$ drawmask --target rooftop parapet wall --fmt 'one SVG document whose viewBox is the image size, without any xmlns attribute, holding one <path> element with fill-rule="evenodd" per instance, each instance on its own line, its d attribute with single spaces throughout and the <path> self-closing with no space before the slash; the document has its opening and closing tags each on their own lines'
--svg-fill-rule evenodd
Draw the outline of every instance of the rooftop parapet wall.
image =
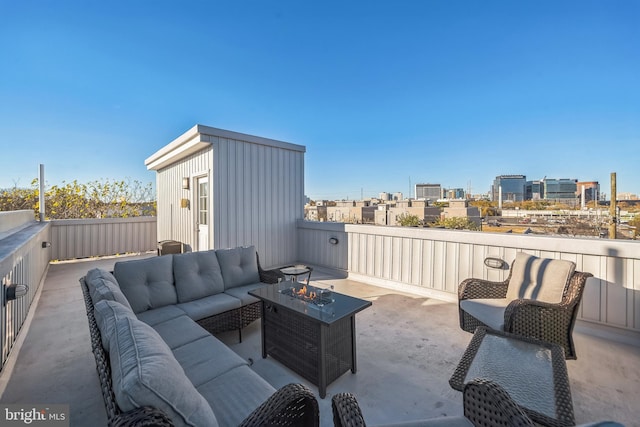
<svg viewBox="0 0 640 427">
<path fill-rule="evenodd" d="M 495 281 L 505 280 L 509 271 L 488 268 L 483 264 L 486 257 L 498 257 L 511 264 L 517 252 L 525 252 L 541 257 L 574 261 L 577 270 L 592 273 L 595 277 L 588 279 L 579 313 L 579 319 L 630 334 L 640 340 L 640 242 L 604 239 L 571 238 L 417 228 L 342 224 L 335 224 L 323 231 L 330 223 L 298 222 L 299 261 L 347 271 L 350 279 L 363 281 L 381 286 L 453 302 L 457 301 L 457 287 L 462 280 L 472 277 Z M 339 234 L 339 244 L 331 245 L 328 239 Z"/>
<path fill-rule="evenodd" d="M 20 210 L 18 211 L 14 211 L 0 212 L 0 239 L 16 231 L 29 225 L 35 221 L 34 211 L 30 210 Z"/>
<path fill-rule="evenodd" d="M 35 221 L 32 211 L 27 211 L 29 218 L 27 222 L 27 215 L 23 213 L 16 213 L 12 215 L 2 216 L 3 224 L 5 219 L 9 218 L 6 224 L 10 224 L 15 227 L 6 226 L 7 231 L 0 238 L 0 280 L 2 284 L 0 297 L 3 301 L 0 305 L 0 367 L 4 365 L 18 337 L 39 287 L 46 272 L 51 253 L 50 243 L 51 239 L 51 223 Z M 27 294 L 20 298 L 13 301 L 5 301 L 5 286 L 10 284 L 25 284 L 29 287 Z"/>
</svg>

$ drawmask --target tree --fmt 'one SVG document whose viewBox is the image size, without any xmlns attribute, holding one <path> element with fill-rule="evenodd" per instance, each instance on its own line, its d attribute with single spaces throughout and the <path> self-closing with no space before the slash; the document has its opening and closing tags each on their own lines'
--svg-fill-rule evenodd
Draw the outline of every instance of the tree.
<svg viewBox="0 0 640 427">
<path fill-rule="evenodd" d="M 152 216 L 156 214 L 156 204 L 152 184 L 143 185 L 139 181 L 125 180 L 116 181 L 104 180 L 81 184 L 76 181 L 69 183 L 63 181 L 61 185 L 54 185 L 45 191 L 45 207 L 46 219 L 95 218 L 145 216 Z M 39 192 L 38 179 L 32 181 L 30 189 L 13 188 L 0 191 L 0 210 L 5 211 L 27 209 L 32 209 L 37 217 L 39 210 Z"/>
<path fill-rule="evenodd" d="M 396 218 L 398 224 L 402 226 L 411 227 L 418 227 L 422 225 L 420 220 L 418 216 L 417 215 L 413 215 L 406 212 L 405 212 L 401 214 Z"/>
<path fill-rule="evenodd" d="M 441 218 L 440 220 L 436 221 L 435 226 L 440 226 L 448 229 L 467 230 L 479 230 L 479 226 L 473 221 L 466 217 L 453 217 L 449 218 Z"/>
<path fill-rule="evenodd" d="M 497 210 L 497 202 L 493 202 L 485 200 L 479 200 L 475 201 L 471 201 L 469 204 L 470 206 L 479 207 L 482 217 L 493 216 L 497 216 L 498 211 Z"/>
</svg>

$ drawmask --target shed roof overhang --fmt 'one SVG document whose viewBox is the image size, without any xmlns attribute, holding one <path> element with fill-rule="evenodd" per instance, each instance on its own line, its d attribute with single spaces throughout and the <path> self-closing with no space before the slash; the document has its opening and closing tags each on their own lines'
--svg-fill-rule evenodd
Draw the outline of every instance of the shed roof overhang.
<svg viewBox="0 0 640 427">
<path fill-rule="evenodd" d="M 196 125 L 167 145 L 156 152 L 145 160 L 145 164 L 148 170 L 159 170 L 211 145 L 208 135 L 202 135 Z"/>
<path fill-rule="evenodd" d="M 265 145 L 275 147 L 301 152 L 305 152 L 306 148 L 303 146 L 256 136 L 200 125 L 196 125 L 145 160 L 145 162 L 148 170 L 159 170 L 211 145 L 218 138 L 226 138 L 239 140 L 261 145 Z"/>
</svg>

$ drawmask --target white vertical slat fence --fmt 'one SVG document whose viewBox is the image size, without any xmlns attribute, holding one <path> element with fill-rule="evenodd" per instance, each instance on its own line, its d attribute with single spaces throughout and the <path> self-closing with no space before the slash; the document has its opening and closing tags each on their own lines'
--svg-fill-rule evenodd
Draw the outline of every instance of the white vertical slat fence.
<svg viewBox="0 0 640 427">
<path fill-rule="evenodd" d="M 577 270 L 592 273 L 595 277 L 588 279 L 578 319 L 640 333 L 640 242 L 602 239 L 570 238 L 413 228 L 313 222 L 301 221 L 298 225 L 298 261 L 340 270 L 347 270 L 351 279 L 450 301 L 457 301 L 457 286 L 463 280 L 471 276 L 496 281 L 505 279 L 509 271 L 487 268 L 484 264 L 485 257 L 497 257 L 511 263 L 517 252 L 523 251 L 541 257 L 570 260 L 576 263 Z M 329 237 L 340 234 L 340 243 L 335 246 L 328 244 Z"/>
</svg>

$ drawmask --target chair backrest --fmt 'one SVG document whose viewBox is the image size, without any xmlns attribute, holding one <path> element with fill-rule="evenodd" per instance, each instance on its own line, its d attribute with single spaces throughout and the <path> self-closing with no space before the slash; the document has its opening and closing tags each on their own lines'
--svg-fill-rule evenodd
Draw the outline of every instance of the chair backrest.
<svg viewBox="0 0 640 427">
<path fill-rule="evenodd" d="M 521 252 L 520 252 L 513 263 L 506 298 L 510 300 L 521 299 L 531 299 L 551 303 L 561 303 L 565 289 L 568 284 L 571 277 L 575 270 L 576 265 L 572 261 L 540 258 Z"/>
</svg>

